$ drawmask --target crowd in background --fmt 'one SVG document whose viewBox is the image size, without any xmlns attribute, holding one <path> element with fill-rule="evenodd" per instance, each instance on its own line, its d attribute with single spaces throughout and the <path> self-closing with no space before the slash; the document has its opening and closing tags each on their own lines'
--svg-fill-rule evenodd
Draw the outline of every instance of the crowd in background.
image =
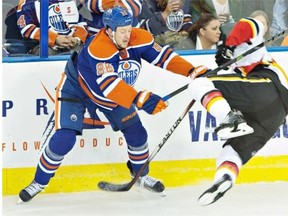
<svg viewBox="0 0 288 216">
<path fill-rule="evenodd" d="M 288 22 L 288 0 L 178 0 L 136 0 L 132 1 L 124 0 L 120 1 L 102 0 L 49 0 L 49 8 L 48 12 L 49 20 L 48 42 L 49 50 L 49 55 L 69 54 L 73 51 L 78 51 L 90 36 L 97 33 L 103 26 L 102 19 L 102 15 L 105 10 L 114 6 L 115 2 L 125 7 L 130 11 L 134 18 L 133 26 L 145 29 L 153 35 L 156 42 L 162 46 L 168 45 L 177 50 L 198 50 L 202 49 L 209 50 L 215 48 L 222 35 L 227 35 L 235 24 L 240 19 L 244 17 L 249 17 L 254 11 L 261 10 L 266 12 L 270 22 L 269 26 L 270 28 L 267 38 L 271 37 L 281 32 L 287 28 Z M 3 52 L 9 56 L 26 55 L 39 55 L 40 27 L 40 4 L 39 0 L 19 0 L 13 5 L 11 5 L 13 1 L 4 0 L 3 5 L 2 22 L 4 27 L 2 36 L 3 40 Z M 271 46 L 288 46 L 288 38 L 287 36 L 274 42 Z"/>
</svg>

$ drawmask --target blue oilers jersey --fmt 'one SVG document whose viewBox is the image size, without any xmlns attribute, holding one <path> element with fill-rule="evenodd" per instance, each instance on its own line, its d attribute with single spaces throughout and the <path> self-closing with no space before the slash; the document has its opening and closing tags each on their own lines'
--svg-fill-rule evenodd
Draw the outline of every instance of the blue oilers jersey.
<svg viewBox="0 0 288 216">
<path fill-rule="evenodd" d="M 126 49 L 119 50 L 106 33 L 106 29 L 102 29 L 100 32 L 89 39 L 79 54 L 76 67 L 78 71 L 78 81 L 81 87 L 86 94 L 94 103 L 103 108 L 111 110 L 119 105 L 129 108 L 137 94 L 136 90 L 133 87 L 139 76 L 141 69 L 141 59 L 145 60 L 151 64 L 170 71 L 176 73 L 186 76 L 193 67 L 193 65 L 186 61 L 178 55 L 168 46 L 162 47 L 157 44 L 150 33 L 142 29 L 136 28 L 132 28 L 130 40 Z"/>
</svg>

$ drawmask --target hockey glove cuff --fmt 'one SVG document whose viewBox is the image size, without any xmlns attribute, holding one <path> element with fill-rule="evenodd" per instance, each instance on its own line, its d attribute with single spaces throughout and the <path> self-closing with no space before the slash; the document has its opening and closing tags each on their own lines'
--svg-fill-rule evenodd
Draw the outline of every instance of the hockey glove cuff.
<svg viewBox="0 0 288 216">
<path fill-rule="evenodd" d="M 151 114 L 153 115 L 165 109 L 168 105 L 169 104 L 164 101 L 163 101 L 161 97 L 146 90 L 144 91 L 140 91 L 137 95 L 134 100 L 134 103 L 139 110 L 143 109 L 145 111 L 149 114 Z"/>
<path fill-rule="evenodd" d="M 198 77 L 200 77 L 207 73 L 208 71 L 212 71 L 205 66 L 203 65 L 200 66 L 198 66 L 190 70 L 189 75 L 192 80 L 193 80 Z"/>
<path fill-rule="evenodd" d="M 225 40 L 223 41 L 219 41 L 217 47 L 217 51 L 215 56 L 215 60 L 218 66 L 222 65 L 229 61 L 233 58 L 233 54 L 235 47 L 231 46 L 226 46 L 225 44 Z M 226 67 L 225 70 L 228 70 L 228 67 Z"/>
</svg>

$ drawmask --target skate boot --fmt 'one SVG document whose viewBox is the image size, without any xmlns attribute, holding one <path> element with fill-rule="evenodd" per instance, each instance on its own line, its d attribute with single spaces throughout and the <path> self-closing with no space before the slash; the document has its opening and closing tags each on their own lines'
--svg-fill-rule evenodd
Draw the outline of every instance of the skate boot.
<svg viewBox="0 0 288 216">
<path fill-rule="evenodd" d="M 38 182 L 33 181 L 32 183 L 25 188 L 20 191 L 19 196 L 20 199 L 19 199 L 18 203 L 24 202 L 28 202 L 29 201 L 39 193 L 43 191 L 44 190 L 44 186 L 37 183 Z"/>
<path fill-rule="evenodd" d="M 147 175 L 145 176 L 143 176 L 139 177 L 135 183 L 135 185 L 148 190 L 152 192 L 160 193 L 164 191 L 165 187 L 161 181 L 151 177 Z"/>
<path fill-rule="evenodd" d="M 245 135 L 250 134 L 254 132 L 254 129 L 248 125 L 241 114 L 241 113 L 233 111 L 230 111 L 223 121 L 220 124 L 214 131 L 220 139 L 224 140 L 236 137 Z"/>
<path fill-rule="evenodd" d="M 151 177 L 147 175 L 143 176 L 140 176 L 135 183 L 135 186 L 146 189 L 152 192 L 160 193 L 164 191 L 165 187 L 163 183 L 161 181 Z M 133 179 L 135 175 L 132 169 L 132 166 L 130 161 L 127 162 L 127 166 L 129 169 L 132 177 Z"/>
<path fill-rule="evenodd" d="M 211 204 L 215 202 L 225 194 L 232 186 L 232 178 L 227 174 L 225 174 L 217 181 L 207 190 L 198 198 L 198 201 L 200 205 L 205 206 Z"/>
</svg>

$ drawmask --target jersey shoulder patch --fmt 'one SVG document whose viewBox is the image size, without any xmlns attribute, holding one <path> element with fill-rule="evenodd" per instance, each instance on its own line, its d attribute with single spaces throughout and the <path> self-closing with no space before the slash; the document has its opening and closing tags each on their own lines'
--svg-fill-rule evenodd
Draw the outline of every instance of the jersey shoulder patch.
<svg viewBox="0 0 288 216">
<path fill-rule="evenodd" d="M 97 33 L 92 40 L 88 47 L 88 51 L 91 56 L 96 59 L 101 60 L 106 60 L 112 58 L 117 52 L 118 54 L 118 50 L 116 47 L 113 42 L 106 33 L 105 30 L 106 29 L 103 29 Z"/>
<path fill-rule="evenodd" d="M 154 39 L 151 33 L 143 29 L 139 28 L 133 28 L 131 34 L 129 45 L 130 46 L 141 46 L 149 44 L 152 44 L 154 41 Z"/>
</svg>

